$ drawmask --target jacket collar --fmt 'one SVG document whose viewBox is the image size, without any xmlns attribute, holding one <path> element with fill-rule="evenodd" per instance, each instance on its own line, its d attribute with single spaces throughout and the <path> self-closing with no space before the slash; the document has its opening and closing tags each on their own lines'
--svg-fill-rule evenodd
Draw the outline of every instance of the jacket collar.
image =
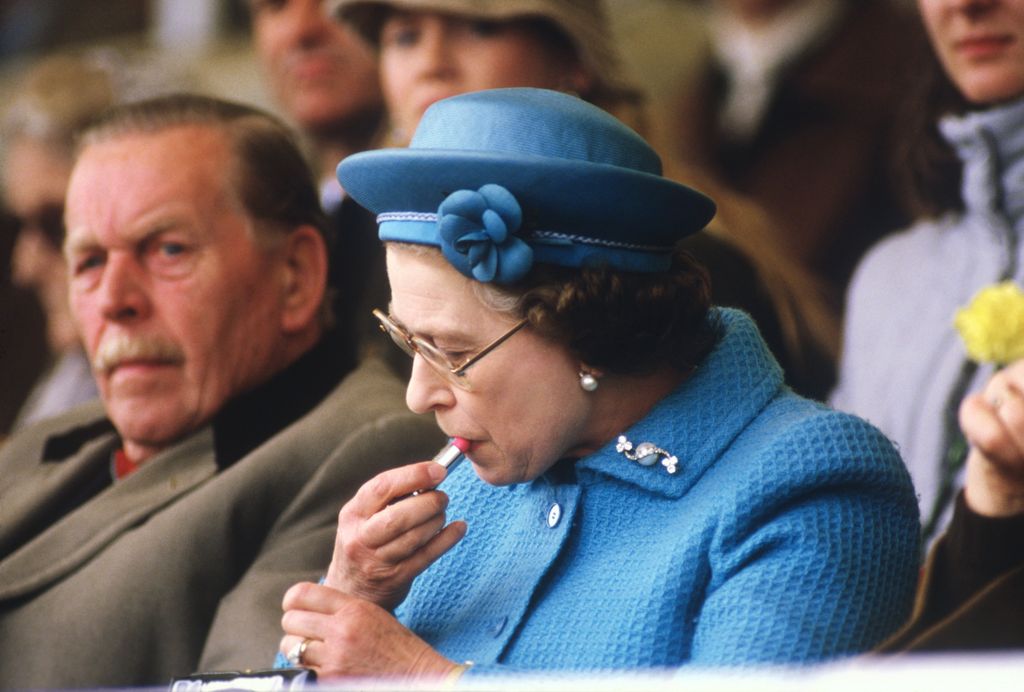
<svg viewBox="0 0 1024 692">
<path fill-rule="evenodd" d="M 237 461 L 315 407 L 352 367 L 353 360 L 338 357 L 334 339 L 326 339 L 265 384 L 233 400 L 207 425 L 147 461 L 135 473 L 114 484 L 94 482 L 109 470 L 112 453 L 121 443 L 106 417 L 95 417 L 47 438 L 40 463 L 32 469 L 32 479 L 23 479 L 17 496 L 7 491 L 0 512 L 0 600 L 22 596 L 42 588 L 84 564 L 123 533 Z M 86 497 L 70 506 L 68 496 L 91 483 L 102 496 Z"/>
<path fill-rule="evenodd" d="M 228 402 L 214 418 L 213 427 L 216 460 L 220 468 L 228 467 L 311 410 L 354 368 L 356 359 L 351 349 L 344 348 L 345 342 L 339 332 L 331 331 L 326 334 L 317 345 L 268 381 Z"/>
<path fill-rule="evenodd" d="M 962 195 L 968 211 L 990 219 L 998 218 L 1009 224 L 1018 234 L 1024 232 L 1024 98 L 1009 104 L 959 116 L 946 116 L 938 124 L 943 135 L 956 150 L 963 163 Z"/>
<path fill-rule="evenodd" d="M 679 497 L 686 493 L 778 392 L 783 385 L 781 368 L 770 354 L 751 319 L 740 311 L 724 308 L 712 309 L 709 319 L 716 321 L 720 336 L 717 344 L 693 374 L 672 393 L 656 405 L 649 414 L 621 433 L 635 446 L 642 442 L 650 442 L 678 457 L 677 471 L 672 475 L 660 464 L 645 467 L 628 459 L 616 449 L 616 440 L 612 440 L 594 454 L 577 463 L 577 472 L 586 471 L 613 478 L 668 497 Z"/>
<path fill-rule="evenodd" d="M 65 516 L 0 562 L 0 600 L 23 596 L 45 587 L 81 566 L 126 531 L 216 474 L 217 469 L 212 452 L 211 430 L 207 426 L 172 448 L 153 457 L 129 478 L 106 489 L 104 501 L 88 501 L 71 514 Z M 106 464 L 117 439 L 112 435 L 105 435 L 88 444 L 59 471 L 63 473 L 101 463 Z"/>
</svg>

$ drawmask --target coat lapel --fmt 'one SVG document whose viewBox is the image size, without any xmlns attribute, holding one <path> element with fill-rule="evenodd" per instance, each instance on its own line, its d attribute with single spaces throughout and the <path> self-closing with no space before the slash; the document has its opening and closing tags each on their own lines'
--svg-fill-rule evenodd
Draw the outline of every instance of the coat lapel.
<svg viewBox="0 0 1024 692">
<path fill-rule="evenodd" d="M 0 489 L 0 564 L 27 539 L 37 534 L 52 522 L 52 516 L 64 513 L 62 509 L 86 486 L 94 482 L 109 464 L 111 452 L 118 444 L 116 433 L 108 432 L 97 436 L 93 436 L 70 457 L 56 461 L 35 458 L 30 466 L 13 471 L 5 464 L 7 487 Z"/>
<path fill-rule="evenodd" d="M 152 458 L 132 475 L 115 483 L 44 531 L 0 562 L 0 600 L 20 597 L 48 586 L 81 566 L 130 529 L 143 522 L 152 514 L 215 475 L 217 471 L 212 442 L 212 431 L 208 426 L 170 449 Z M 77 469 L 95 468 L 97 463 L 108 463 L 113 444 L 108 435 L 82 448 L 81 452 L 65 462 L 71 470 L 64 473 L 69 476 Z"/>
</svg>

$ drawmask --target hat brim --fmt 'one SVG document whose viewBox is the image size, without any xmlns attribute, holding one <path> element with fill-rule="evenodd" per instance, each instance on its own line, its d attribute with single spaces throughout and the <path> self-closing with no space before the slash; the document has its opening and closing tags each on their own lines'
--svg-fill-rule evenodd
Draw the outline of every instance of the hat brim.
<svg viewBox="0 0 1024 692">
<path fill-rule="evenodd" d="M 433 12 L 500 22 L 531 18 L 545 21 L 565 36 L 593 81 L 585 97 L 606 109 L 622 104 L 638 104 L 645 99 L 640 89 L 623 72 L 620 58 L 612 47 L 614 40 L 609 34 L 608 21 L 603 10 L 593 10 L 575 3 L 553 2 L 549 0 L 505 0 L 501 2 L 480 3 L 473 0 L 331 0 L 327 9 L 331 16 L 348 24 L 378 51 L 383 23 L 391 11 Z"/>
<path fill-rule="evenodd" d="M 514 194 L 522 208 L 524 228 L 582 235 L 614 244 L 622 244 L 624 227 L 640 228 L 638 244 L 649 247 L 671 247 L 681 239 L 704 228 L 715 214 L 715 203 L 700 192 L 660 176 L 605 164 L 532 155 L 440 149 L 385 149 L 360 152 L 343 160 L 337 168 L 338 178 L 346 192 L 371 212 L 435 212 L 446 196 L 459 189 L 477 189 L 487 184 L 498 183 Z"/>
</svg>

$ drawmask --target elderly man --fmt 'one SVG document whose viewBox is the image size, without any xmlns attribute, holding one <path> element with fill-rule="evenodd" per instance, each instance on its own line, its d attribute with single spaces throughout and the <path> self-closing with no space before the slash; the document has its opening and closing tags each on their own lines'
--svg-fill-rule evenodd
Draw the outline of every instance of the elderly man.
<svg viewBox="0 0 1024 692">
<path fill-rule="evenodd" d="M 347 328 L 360 351 L 376 350 L 389 359 L 395 355 L 379 331 L 369 312 L 387 300 L 388 292 L 383 255 L 374 217 L 342 193 L 333 170 L 341 159 L 348 155 L 371 147 L 382 128 L 383 112 L 376 57 L 369 45 L 352 30 L 329 17 L 322 0 L 249 0 L 254 45 L 268 88 L 283 112 L 310 142 L 320 180 L 321 200 L 339 240 L 337 251 L 332 254 L 332 284 L 338 288 L 333 306 L 338 322 Z"/>
<path fill-rule="evenodd" d="M 69 186 L 65 215 L 71 303 L 103 400 L 28 429 L 8 440 L 0 460 L 0 688 L 149 685 L 200 669 L 249 668 L 268 663 L 278 642 L 281 594 L 295 580 L 315 578 L 330 558 L 337 510 L 357 485 L 386 466 L 426 458 L 442 440 L 432 423 L 404 412 L 403 388 L 379 362 L 358 366 L 323 326 L 327 254 L 315 185 L 287 131 L 273 119 L 249 108 L 200 97 L 177 96 L 123 107 L 85 132 Z"/>
</svg>

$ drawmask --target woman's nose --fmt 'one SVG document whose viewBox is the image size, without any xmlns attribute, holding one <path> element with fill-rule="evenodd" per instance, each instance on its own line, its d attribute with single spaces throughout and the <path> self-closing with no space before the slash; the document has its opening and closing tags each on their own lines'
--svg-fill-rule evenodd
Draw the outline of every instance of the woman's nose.
<svg viewBox="0 0 1024 692">
<path fill-rule="evenodd" d="M 427 77 L 435 79 L 450 78 L 454 73 L 448 33 L 443 22 L 439 17 L 424 22 L 421 28 L 421 34 L 416 53 L 417 74 L 421 77 Z"/>
<path fill-rule="evenodd" d="M 423 357 L 416 355 L 413 361 L 413 367 L 407 387 L 406 398 L 407 408 L 416 413 L 425 413 L 451 407 L 455 402 L 452 384 L 430 366 Z"/>
</svg>

